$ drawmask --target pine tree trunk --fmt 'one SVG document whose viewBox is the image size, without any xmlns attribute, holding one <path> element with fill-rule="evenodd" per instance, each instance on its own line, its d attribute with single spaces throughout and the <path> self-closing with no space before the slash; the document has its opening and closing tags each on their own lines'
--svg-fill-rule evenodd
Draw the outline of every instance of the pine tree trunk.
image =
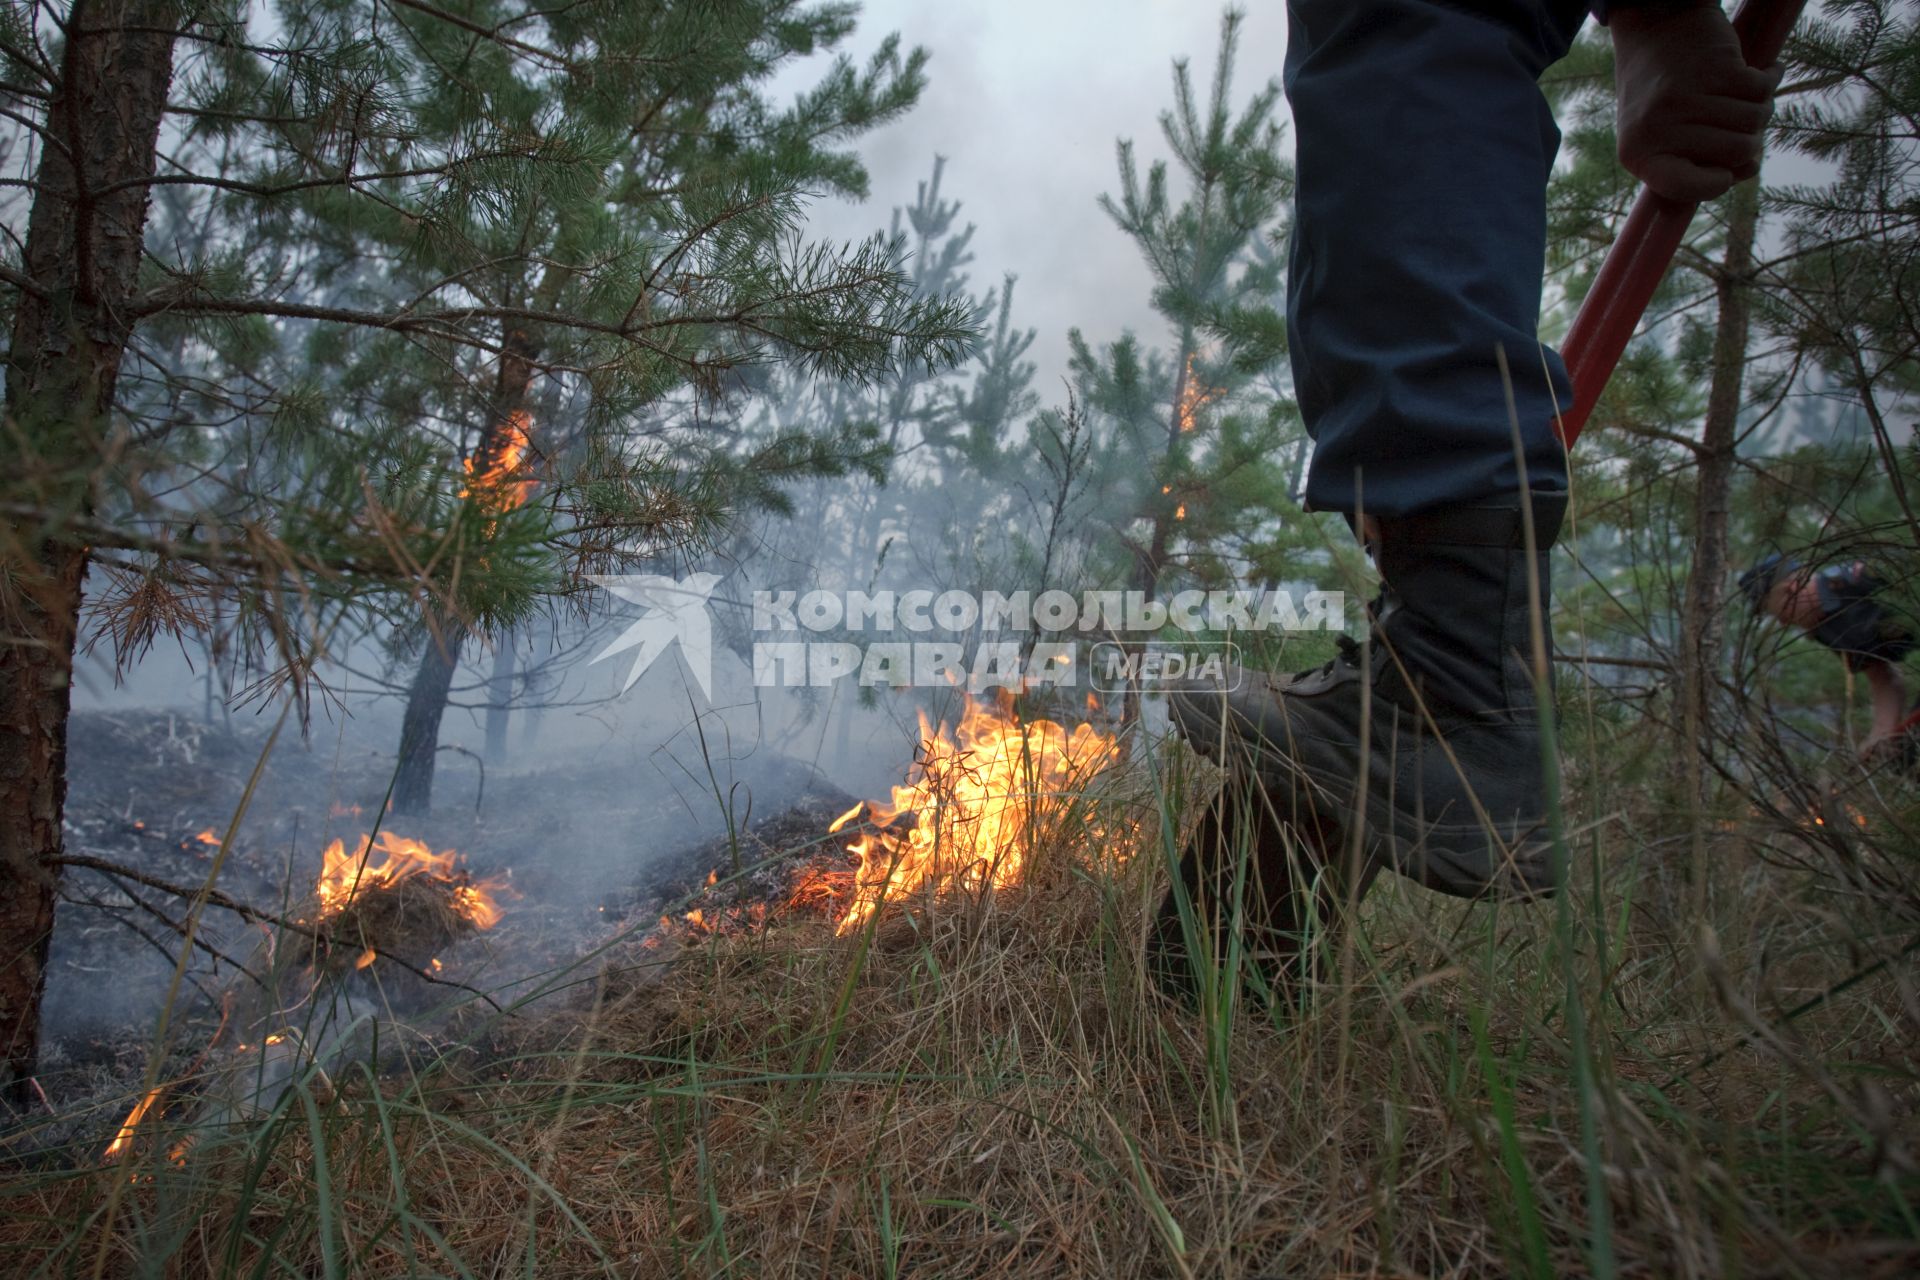
<svg viewBox="0 0 1920 1280">
<path fill-rule="evenodd" d="M 421 664 L 410 687 L 403 723 L 391 807 L 393 813 L 421 817 L 429 813 L 442 721 L 470 621 L 447 609 L 435 607 Z M 490 413 L 473 458 L 473 474 L 487 473 L 504 444 L 507 427 L 526 406 L 537 354 L 532 337 L 523 330 L 509 330 L 504 339 Z M 550 308 L 564 273 L 555 271 L 545 280 L 537 305 Z"/>
<path fill-rule="evenodd" d="M 430 630 L 420 664 L 410 689 L 402 727 L 400 753 L 391 800 L 391 810 L 395 815 L 424 816 L 430 813 L 441 725 L 465 639 L 464 623 L 460 619 L 442 614 Z"/>
<path fill-rule="evenodd" d="M 538 655 L 529 655 L 532 659 L 525 683 L 529 695 L 538 694 L 542 676 L 552 661 L 555 648 L 553 632 L 550 627 L 541 627 Z M 545 711 L 544 701 L 538 696 L 529 696 L 529 703 L 520 718 L 519 751 L 524 756 L 536 745 Z"/>
<path fill-rule="evenodd" d="M 485 756 L 488 763 L 496 764 L 503 763 L 507 754 L 507 740 L 517 665 L 517 650 L 514 634 L 510 630 L 499 638 L 489 685 L 489 703 L 485 720 Z"/>
<path fill-rule="evenodd" d="M 1171 549 L 1178 506 L 1178 496 L 1149 492 L 1147 516 L 1152 522 L 1147 544 L 1135 549 L 1131 586 L 1149 600 L 1157 599 L 1160 577 Z M 1195 345 L 1192 332 L 1184 332 L 1179 350 L 1179 368 L 1169 409 L 1163 452 L 1154 473 L 1161 476 L 1169 474 L 1183 428 L 1181 413 L 1188 400 Z M 1123 695 L 1120 719 L 1121 727 L 1131 727 L 1140 717 L 1142 697 L 1138 682 L 1130 679 Z M 1130 638 L 1121 642 L 1122 651 L 1130 658 L 1145 648 L 1145 643 Z"/>
<path fill-rule="evenodd" d="M 176 5 L 135 0 L 76 0 L 67 18 L 65 51 L 49 104 L 22 264 L 27 279 L 12 321 L 5 386 L 5 417 L 16 447 L 46 479 L 46 520 L 10 518 L 0 523 L 0 566 L 8 624 L 0 649 L 0 1055 L 0 1087 L 18 1105 L 36 1068 L 40 1010 L 61 855 L 70 685 L 87 549 L 59 535 L 60 515 L 92 512 L 91 484 L 130 327 L 128 304 L 136 283 L 158 134 L 172 73 Z"/>
<path fill-rule="evenodd" d="M 1697 457 L 1694 541 L 1682 615 L 1682 707 L 1678 721 L 1683 803 L 1697 815 L 1705 798 L 1704 754 L 1710 747 L 1712 693 L 1719 668 L 1722 631 L 1723 585 L 1728 565 L 1728 530 L 1739 411 L 1741 407 L 1750 328 L 1750 287 L 1759 211 L 1758 181 L 1749 181 L 1734 189 L 1730 200 L 1725 251 L 1716 290 L 1718 310 L 1709 396 Z M 1695 821 L 1696 838 L 1702 824 Z"/>
</svg>

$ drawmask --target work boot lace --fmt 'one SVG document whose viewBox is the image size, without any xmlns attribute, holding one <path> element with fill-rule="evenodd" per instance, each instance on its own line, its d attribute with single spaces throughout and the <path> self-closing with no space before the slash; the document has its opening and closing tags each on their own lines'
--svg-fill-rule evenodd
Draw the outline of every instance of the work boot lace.
<svg viewBox="0 0 1920 1280">
<path fill-rule="evenodd" d="M 1334 656 L 1316 667 L 1296 673 L 1294 679 L 1303 679 L 1312 676 L 1323 676 L 1329 674 L 1338 666 L 1360 667 L 1364 661 L 1362 642 L 1345 633 L 1335 635 L 1337 651 Z M 1369 639 L 1376 644 L 1381 643 L 1380 626 L 1391 604 L 1391 597 L 1384 591 L 1368 605 L 1367 615 L 1370 620 Z"/>
</svg>

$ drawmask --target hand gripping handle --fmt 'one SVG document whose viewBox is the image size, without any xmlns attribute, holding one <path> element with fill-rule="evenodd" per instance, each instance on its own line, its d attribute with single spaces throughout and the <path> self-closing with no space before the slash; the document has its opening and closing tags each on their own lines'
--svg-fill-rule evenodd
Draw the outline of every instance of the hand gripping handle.
<svg viewBox="0 0 1920 1280">
<path fill-rule="evenodd" d="M 1573 402 L 1563 410 L 1557 424 L 1565 446 L 1572 448 L 1679 247 L 1698 205 L 1669 199 L 1645 189 L 1639 195 L 1618 238 L 1609 251 L 1567 334 L 1561 350 L 1572 381 Z M 1775 64 L 1806 0 L 1744 0 L 1731 20 L 1748 64 L 1760 69 Z"/>
</svg>

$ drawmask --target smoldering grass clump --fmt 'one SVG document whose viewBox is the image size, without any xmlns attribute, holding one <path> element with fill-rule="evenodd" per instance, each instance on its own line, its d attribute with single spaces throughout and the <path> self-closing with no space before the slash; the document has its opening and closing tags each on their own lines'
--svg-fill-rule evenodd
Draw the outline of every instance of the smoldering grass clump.
<svg viewBox="0 0 1920 1280">
<path fill-rule="evenodd" d="M 430 969 L 444 950 L 481 930 L 467 901 L 474 890 L 471 877 L 463 873 L 448 877 L 424 874 L 359 890 L 341 907 L 319 914 L 304 942 L 302 960 L 328 975 L 366 967 L 379 957 L 397 958 L 418 969 Z"/>
</svg>

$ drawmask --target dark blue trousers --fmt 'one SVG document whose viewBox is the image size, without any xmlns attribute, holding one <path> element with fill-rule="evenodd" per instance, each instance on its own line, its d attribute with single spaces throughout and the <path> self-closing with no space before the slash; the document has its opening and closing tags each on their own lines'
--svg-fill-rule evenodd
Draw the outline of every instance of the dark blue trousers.
<svg viewBox="0 0 1920 1280">
<path fill-rule="evenodd" d="M 1536 489 L 1565 490 L 1565 457 L 1551 426 L 1554 406 L 1569 401 L 1563 363 L 1536 337 L 1545 262 L 1545 188 L 1561 137 L 1536 82 L 1543 70 L 1565 53 L 1588 11 L 1582 0 L 1290 0 L 1285 85 L 1296 125 L 1297 185 L 1287 322 L 1296 394 L 1315 447 L 1306 493 L 1312 509 L 1399 516 L 1437 505 L 1512 495 L 1523 483 L 1495 349 L 1504 348 L 1512 372 L 1527 484 Z"/>
</svg>

